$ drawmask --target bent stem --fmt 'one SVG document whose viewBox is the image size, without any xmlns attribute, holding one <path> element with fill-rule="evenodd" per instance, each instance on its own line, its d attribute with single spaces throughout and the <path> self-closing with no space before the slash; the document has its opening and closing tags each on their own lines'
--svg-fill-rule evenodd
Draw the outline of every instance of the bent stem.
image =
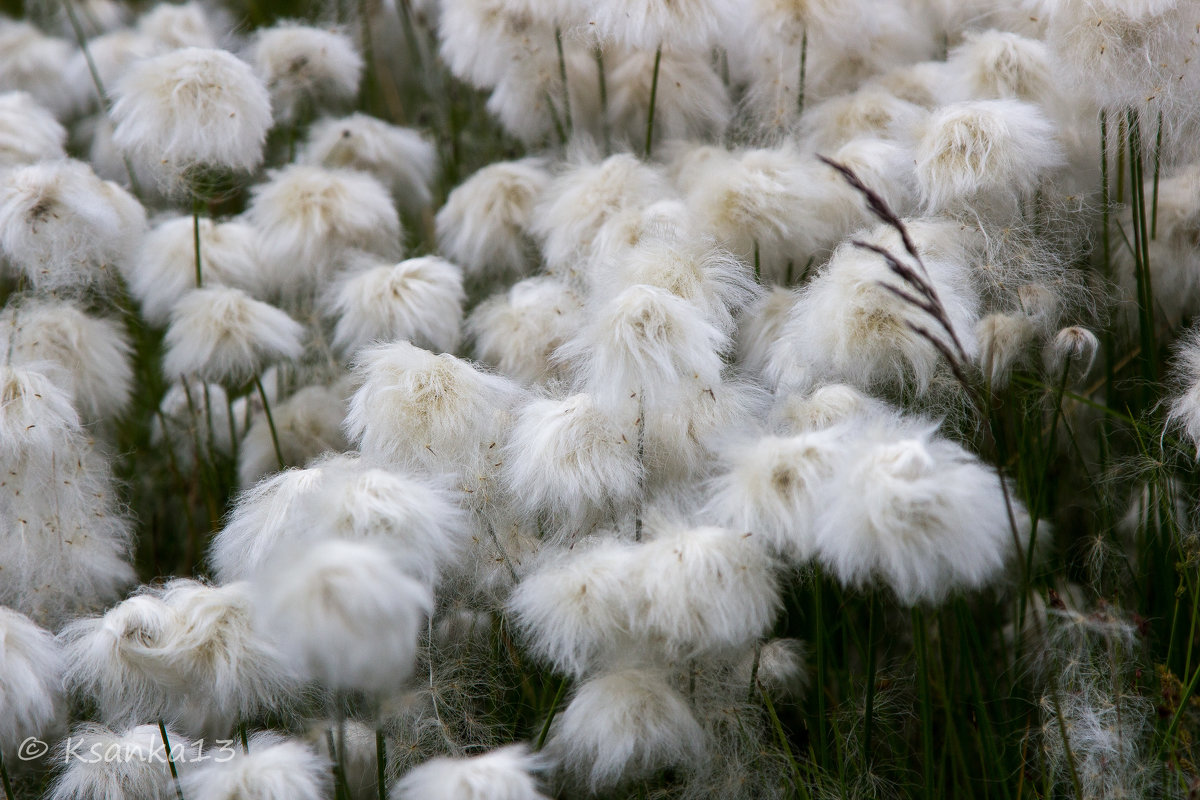
<svg viewBox="0 0 1200 800">
<path fill-rule="evenodd" d="M 648 113 L 647 127 L 644 154 L 647 159 L 651 155 L 657 96 L 658 84 L 662 52 L 661 43 L 656 51 L 652 79 Z"/>
<path fill-rule="evenodd" d="M 260 376 L 256 375 L 254 379 L 255 385 L 264 407 L 264 412 L 267 420 L 272 442 L 277 460 L 278 467 L 281 471 L 285 469 L 285 465 L 270 404 Z"/>
<path fill-rule="evenodd" d="M 166 752 L 166 756 L 175 790 L 177 800 L 184 800 L 184 798 L 178 773 L 171 750 L 171 747 L 163 720 L 160 718 L 158 721 L 159 732 Z"/>
</svg>

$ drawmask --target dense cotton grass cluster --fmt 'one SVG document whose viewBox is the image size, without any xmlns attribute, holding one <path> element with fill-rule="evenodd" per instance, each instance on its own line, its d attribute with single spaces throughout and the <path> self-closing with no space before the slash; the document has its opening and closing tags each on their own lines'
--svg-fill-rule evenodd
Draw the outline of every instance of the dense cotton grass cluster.
<svg viewBox="0 0 1200 800">
<path fill-rule="evenodd" d="M 68 1 L 0 19 L 0 778 L 5 800 L 543 800 L 547 797 L 1191 797 L 1199 785 L 1197 468 L 1200 432 L 1200 216 L 1200 2 L 1193 0 L 413 0 L 373 3 Z M 29 736 L 53 745 L 52 756 L 30 755 Z"/>
</svg>

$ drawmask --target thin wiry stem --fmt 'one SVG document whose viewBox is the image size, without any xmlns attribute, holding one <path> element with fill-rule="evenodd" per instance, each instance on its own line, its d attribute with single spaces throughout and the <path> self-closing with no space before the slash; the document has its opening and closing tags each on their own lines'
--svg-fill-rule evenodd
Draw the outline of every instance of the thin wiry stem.
<svg viewBox="0 0 1200 800">
<path fill-rule="evenodd" d="M 267 394 L 259 376 L 255 376 L 254 380 L 256 388 L 263 403 L 265 416 L 267 420 L 272 442 L 277 460 L 278 469 L 281 471 L 285 469 L 285 463 L 281 449 L 273 416 L 270 407 L 270 403 Z"/>
<path fill-rule="evenodd" d="M 564 124 L 568 137 L 573 133 L 573 120 L 571 107 L 568 77 L 564 53 L 561 27 L 555 26 L 555 40 L 560 78 L 562 86 L 563 98 L 563 111 L 565 119 Z"/>
<path fill-rule="evenodd" d="M 8 773 L 4 761 L 2 752 L 0 752 L 0 783 L 2 783 L 4 793 L 6 800 L 15 800 L 15 795 L 13 791 Z"/>
<path fill-rule="evenodd" d="M 168 735 L 163 720 L 159 719 L 158 724 L 160 735 L 166 752 L 166 756 L 176 795 L 177 800 L 184 800 L 184 797 L 178 773 L 174 760 Z"/>
<path fill-rule="evenodd" d="M 653 134 L 655 119 L 658 85 L 662 52 L 662 48 L 660 44 L 656 51 L 654 63 L 648 112 L 646 137 L 644 149 L 644 155 L 648 159 L 652 150 Z"/>
</svg>

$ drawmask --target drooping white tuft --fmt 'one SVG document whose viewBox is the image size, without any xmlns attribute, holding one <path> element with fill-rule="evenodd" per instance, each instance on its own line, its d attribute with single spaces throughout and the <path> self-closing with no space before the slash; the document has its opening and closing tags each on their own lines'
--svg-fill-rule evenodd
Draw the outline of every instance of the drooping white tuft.
<svg viewBox="0 0 1200 800">
<path fill-rule="evenodd" d="M 307 142 L 299 158 L 299 162 L 333 169 L 348 168 L 371 174 L 389 188 L 399 207 L 412 214 L 418 214 L 432 204 L 432 185 L 437 165 L 437 152 L 433 144 L 416 129 L 399 127 L 362 113 L 354 113 L 347 117 L 322 119 L 312 125 Z"/>
<path fill-rule="evenodd" d="M 145 229 L 145 213 L 139 202 L 115 184 L 100 180 L 85 163 L 69 160 L 43 162 L 9 171 L 0 187 L 0 252 L 25 274 L 34 287 L 51 291 L 92 287 L 104 288 L 112 283 L 118 270 L 136 248 Z"/>
<path fill-rule="evenodd" d="M 401 687 L 414 667 L 419 633 L 423 630 L 425 617 L 432 612 L 433 598 L 427 587 L 404 572 L 395 556 L 379 545 L 365 542 L 330 540 L 297 551 L 281 553 L 270 561 L 254 585 L 259 630 L 274 639 L 287 657 L 305 674 L 332 689 L 355 689 L 370 692 L 383 692 Z"/>
<path fill-rule="evenodd" d="M 72 46 L 65 40 L 44 35 L 31 23 L 0 18 L 0 91 L 18 90 L 27 92 L 60 119 L 68 118 L 72 103 L 72 93 L 66 81 L 63 68 L 71 56 Z"/>
<path fill-rule="evenodd" d="M 683 696 L 667 682 L 660 669 L 634 667 L 601 673 L 581 684 L 575 691 L 570 701 L 554 720 L 546 747 L 549 756 L 594 791 L 611 788 L 624 781 L 633 781 L 666 767 L 686 769 L 697 767 L 707 747 L 705 735 Z"/>
<path fill-rule="evenodd" d="M 195 745 L 168 727 L 166 731 L 171 750 L 166 749 L 159 727 L 153 724 L 139 725 L 119 733 L 103 726 L 92 723 L 84 723 L 75 727 L 55 752 L 55 759 L 63 765 L 48 793 L 48 800 L 143 800 L 174 795 L 168 761 L 172 756 L 179 761 L 197 757 L 199 752 Z"/>
<path fill-rule="evenodd" d="M 527 745 L 517 744 L 495 749 L 482 755 L 465 758 L 434 758 L 409 771 L 391 791 L 391 800 L 547 800 L 539 791 L 533 774 L 542 767 L 542 760 L 529 752 Z"/>
<path fill-rule="evenodd" d="M 333 340 L 334 346 L 348 358 L 372 342 L 403 339 L 435 352 L 454 352 L 460 342 L 464 297 L 462 270 L 441 258 L 426 256 L 404 261 L 393 265 L 365 259 L 338 280 L 326 302 L 327 313 L 337 319 Z"/>
<path fill-rule="evenodd" d="M 0 754 L 11 763 L 15 760 L 17 746 L 29 736 L 39 736 L 45 739 L 59 719 L 63 709 L 63 656 L 54 636 L 17 611 L 0 606 Z"/>
<path fill-rule="evenodd" d="M 192 171 L 211 168 L 251 171 L 259 165 L 267 132 L 271 124 L 270 101 L 266 89 L 248 65 L 224 50 L 188 47 L 135 62 L 113 89 L 114 144 L 136 162 L 153 168 L 165 185 L 173 185 Z"/>
<path fill-rule="evenodd" d="M 187 775 L 182 786 L 185 797 L 194 800 L 322 800 L 328 796 L 331 779 L 328 761 L 310 746 L 296 739 L 290 739 L 273 732 L 263 731 L 250 736 L 246 751 L 234 746 L 232 757 L 225 753 L 200 764 Z"/>
<path fill-rule="evenodd" d="M 462 265 L 470 276 L 480 278 L 526 273 L 531 261 L 531 247 L 527 237 L 534 218 L 534 207 L 550 184 L 551 177 L 541 159 L 528 158 L 517 161 L 495 163 L 481 169 L 453 190 L 436 216 L 438 244 L 447 257 Z"/>
<path fill-rule="evenodd" d="M 356 94 L 364 64 L 351 39 L 340 32 L 308 26 L 289 21 L 258 31 L 251 49 L 250 60 L 269 92 L 276 123 L 295 124 L 301 115 L 345 104 L 353 100 Z"/>
<path fill-rule="evenodd" d="M 178 216 L 159 222 L 143 240 L 140 252 L 123 270 L 131 291 L 139 300 L 144 316 L 153 323 L 161 325 L 166 323 L 173 308 L 188 291 L 196 287 L 196 274 L 194 240 L 194 219 L 190 216 Z M 250 226 L 234 220 L 218 223 L 203 217 L 199 222 L 202 281 L 206 286 L 227 286 L 242 289 L 253 294 L 257 292 L 260 282 L 256 235 Z"/>
<path fill-rule="evenodd" d="M 170 376 L 194 376 L 209 382 L 239 384 L 260 374 L 274 360 L 297 358 L 302 352 L 303 327 L 279 309 L 251 298 L 238 288 L 215 287 L 193 290 L 174 306 L 165 339 L 164 371 Z"/>
<path fill-rule="evenodd" d="M 719 140 L 732 117 L 732 107 L 726 85 L 715 71 L 707 51 L 665 50 L 661 53 L 655 102 L 654 143 L 675 139 Z M 652 50 L 617 52 L 614 66 L 607 77 L 608 121 L 612 134 L 622 140 L 642 146 L 646 135 L 650 95 L 654 90 L 654 63 L 658 53 Z"/>
<path fill-rule="evenodd" d="M 393 261 L 398 260 L 402 249 L 402 232 L 398 215 L 388 190 L 371 176 L 352 170 L 293 165 L 272 173 L 268 182 L 255 187 L 252 202 L 247 214 L 248 221 L 258 230 L 264 277 L 272 292 L 289 299 L 300 299 L 312 294 L 342 263 L 350 251 L 359 250 Z"/>
<path fill-rule="evenodd" d="M 564 283 L 552 277 L 534 277 L 517 282 L 506 292 L 495 295 L 476 306 L 467 319 L 466 329 L 474 344 L 474 353 L 478 359 L 496 367 L 500 373 L 523 382 L 544 382 L 559 373 L 559 365 L 553 361 L 552 354 L 576 329 L 582 321 L 583 308 L 579 295 Z"/>
<path fill-rule="evenodd" d="M 41 161 L 65 158 L 66 131 L 49 110 L 40 105 L 29 93 L 21 91 L 0 92 L 0 168 L 29 164 Z"/>
</svg>

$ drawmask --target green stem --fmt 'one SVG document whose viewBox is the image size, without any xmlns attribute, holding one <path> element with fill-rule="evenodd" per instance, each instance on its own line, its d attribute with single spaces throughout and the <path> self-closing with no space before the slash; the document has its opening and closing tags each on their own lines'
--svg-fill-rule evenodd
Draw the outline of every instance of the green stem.
<svg viewBox="0 0 1200 800">
<path fill-rule="evenodd" d="M 933 800 L 934 794 L 933 717 L 924 614 L 918 607 L 914 607 L 911 612 L 915 650 L 918 662 L 918 680 L 920 687 L 923 765 L 924 793 L 925 800 Z"/>
<path fill-rule="evenodd" d="M 566 678 L 560 680 L 559 686 L 553 698 L 544 723 L 539 733 L 534 749 L 536 751 L 540 751 L 543 747 L 547 738 L 551 725 L 563 698 L 565 694 L 568 682 Z"/>
<path fill-rule="evenodd" d="M 202 202 L 198 197 L 193 199 L 193 210 L 192 208 L 195 280 L 196 288 L 202 288 L 202 269 L 201 246 L 200 219 L 200 211 L 202 206 Z"/>
<path fill-rule="evenodd" d="M 376 744 L 377 780 L 378 796 L 379 800 L 387 800 L 386 779 L 386 745 L 384 735 L 382 728 L 376 729 Z"/>
<path fill-rule="evenodd" d="M 15 800 L 15 796 L 3 757 L 3 753 L 0 751 L 0 783 L 2 783 L 4 793 L 6 800 Z"/>
<path fill-rule="evenodd" d="M 605 63 L 602 46 L 597 45 L 594 50 L 594 56 L 598 71 L 598 85 L 600 104 L 600 114 L 605 156 L 611 152 L 611 131 L 608 116 L 608 101 Z"/>
<path fill-rule="evenodd" d="M 876 669 L 877 664 L 876 655 L 877 608 L 879 604 L 876 591 L 872 591 L 869 596 L 869 613 L 867 651 L 866 697 L 865 701 L 863 750 L 868 766 L 872 762 L 873 706 L 875 697 Z"/>
<path fill-rule="evenodd" d="M 798 114 L 802 114 L 805 106 L 807 53 L 808 45 L 807 31 L 806 27 L 802 34 L 800 62 L 798 95 L 797 100 L 797 108 Z"/>
<path fill-rule="evenodd" d="M 563 112 L 565 117 L 564 124 L 568 138 L 573 134 L 573 119 L 569 91 L 569 84 L 563 46 L 561 28 L 556 25 L 555 30 L 555 42 L 557 54 L 559 72 L 563 94 Z"/>
<path fill-rule="evenodd" d="M 825 760 L 827 756 L 825 679 L 826 675 L 826 661 L 827 657 L 824 625 L 823 604 L 823 581 L 821 573 L 818 569 L 813 576 L 813 592 L 814 638 L 816 645 L 817 725 L 817 744 L 821 759 Z"/>
<path fill-rule="evenodd" d="M 184 796 L 182 790 L 177 769 L 171 751 L 171 747 L 163 720 L 159 718 L 158 723 L 161 738 L 166 751 L 166 755 L 176 794 L 177 800 L 184 800 Z"/>
<path fill-rule="evenodd" d="M 1081 785 L 1073 753 L 1071 749 L 1064 719 L 1062 714 L 1057 683 L 1053 687 L 1052 695 L 1058 727 L 1068 764 L 1070 777 L 1077 800 L 1085 800 Z"/>
<path fill-rule="evenodd" d="M 1156 239 L 1157 228 L 1158 204 L 1161 160 L 1163 132 L 1163 114 L 1160 107 L 1157 117 L 1157 128 L 1154 155 L 1153 190 L 1151 209 L 1150 239 Z"/>
<path fill-rule="evenodd" d="M 256 388 L 263 403 L 264 411 L 267 421 L 275 453 L 277 460 L 277 464 L 280 471 L 285 470 L 285 464 L 281 449 L 273 416 L 270 407 L 270 403 L 260 377 L 256 375 L 254 380 Z"/>
<path fill-rule="evenodd" d="M 652 150 L 653 133 L 657 99 L 658 84 L 662 52 L 661 43 L 656 51 L 654 63 L 648 114 L 647 127 L 644 154 L 647 159 L 650 155 Z"/>
</svg>

